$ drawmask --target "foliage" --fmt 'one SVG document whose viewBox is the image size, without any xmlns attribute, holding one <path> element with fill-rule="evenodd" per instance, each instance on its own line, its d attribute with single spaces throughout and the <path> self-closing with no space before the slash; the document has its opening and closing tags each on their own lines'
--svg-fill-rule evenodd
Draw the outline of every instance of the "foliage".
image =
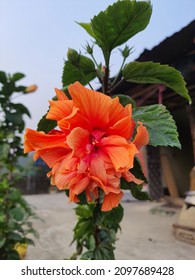
<svg viewBox="0 0 195 280">
<path fill-rule="evenodd" d="M 100 89 L 104 94 L 111 95 L 115 92 L 117 87 L 123 80 L 135 83 L 147 84 L 148 83 L 164 85 L 183 97 L 190 103 L 191 103 L 182 75 L 175 69 L 169 66 L 151 62 L 132 62 L 125 64 L 127 59 L 131 53 L 131 48 L 125 45 L 124 49 L 118 49 L 123 58 L 121 65 L 115 78 L 110 78 L 110 61 L 113 50 L 117 47 L 125 43 L 135 35 L 146 28 L 150 20 L 152 9 L 151 3 L 147 1 L 121 0 L 108 7 L 105 11 L 101 11 L 98 15 L 94 16 L 89 23 L 78 23 L 92 38 L 94 43 L 91 47 L 88 43 L 85 49 L 89 57 L 83 55 L 79 52 L 73 49 L 69 49 L 67 55 L 67 59 L 64 64 L 62 79 L 63 90 L 67 90 L 67 86 L 71 83 L 79 81 L 84 85 L 88 84 L 92 88 L 91 83 L 96 77 L 100 83 Z M 76 213 L 78 221 L 74 229 L 74 237 L 73 242 L 77 243 L 77 250 L 71 259 L 76 259 L 80 254 L 82 259 L 114 259 L 114 248 L 117 234 L 123 215 L 123 210 L 121 205 L 107 213 L 101 212 L 101 200 L 96 200 L 95 203 L 87 204 L 82 195 L 80 195 L 81 200 L 76 209 Z M 122 105 L 132 104 L 133 110 L 133 118 L 136 124 L 140 121 L 146 126 L 150 137 L 150 145 L 157 146 L 173 146 L 180 147 L 176 125 L 169 111 L 162 105 L 154 105 L 138 108 L 133 100 L 129 97 L 125 96 L 122 92 L 118 92 L 119 99 Z M 121 179 L 121 189 L 130 190 L 132 194 L 136 199 L 142 200 L 151 199 L 147 193 L 142 191 L 142 186 L 136 184 L 132 182 L 128 182 L 124 179 Z M 55 123 L 45 118 L 45 115 L 39 123 L 38 129 L 48 133 L 51 129 L 55 127 Z M 143 173 L 139 162 L 135 159 L 134 166 L 130 171 L 140 180 L 147 181 Z M 93 51 L 95 47 L 99 47 L 104 56 L 104 62 L 97 62 Z"/>
<path fill-rule="evenodd" d="M 77 245 L 77 251 L 72 255 L 71 259 L 76 259 L 81 253 L 81 259 L 90 259 L 94 260 L 109 259 L 114 259 L 114 251 L 117 231 L 121 228 L 119 225 L 123 217 L 123 209 L 121 205 L 115 208 L 108 212 L 101 212 L 99 203 L 96 204 L 92 203 L 90 204 L 86 204 L 80 205 L 75 209 L 78 221 L 74 229 L 74 237 L 73 241 L 76 241 Z"/>
<path fill-rule="evenodd" d="M 7 174 L 4 173 L 0 182 L 0 243 L 0 259 L 20 259 L 20 255 L 16 249 L 18 243 L 22 244 L 26 244 L 33 245 L 33 240 L 29 237 L 33 236 L 38 237 L 37 232 L 33 228 L 32 224 L 31 219 L 36 217 L 31 208 L 23 198 L 19 190 L 12 186 L 11 187 L 10 181 Z M 14 181 L 12 179 L 13 183 L 14 185 Z"/>
<path fill-rule="evenodd" d="M 167 65 L 162 65 L 158 63 L 148 62 L 139 62 L 135 61 L 126 65 L 124 69 L 123 70 L 123 77 L 128 81 L 136 83 L 153 84 L 162 84 L 176 92 L 185 98 L 190 102 L 191 102 L 191 100 L 188 94 L 188 92 L 185 86 L 185 84 L 186 84 L 179 71 L 178 71 L 174 68 Z"/>
<path fill-rule="evenodd" d="M 162 105 L 154 104 L 156 105 L 145 106 L 137 108 L 134 108 L 133 113 L 133 119 L 136 121 L 141 121 L 147 128 L 149 135 L 150 140 L 149 144 L 153 146 L 174 146 L 180 148 L 181 148 L 180 141 L 179 143 L 177 128 L 175 122 L 166 107 Z"/>
<path fill-rule="evenodd" d="M 30 116 L 28 109 L 23 104 L 12 102 L 14 96 L 15 96 L 19 93 L 26 94 L 27 86 L 18 86 L 17 82 L 25 76 L 21 73 L 16 73 L 12 75 L 7 74 L 0 70 L 0 82 L 1 86 L 0 91 L 0 114 L 1 118 L 0 123 L 0 259 L 20 259 L 20 256 L 16 249 L 18 243 L 25 244 L 33 244 L 33 240 L 28 237 L 33 235 L 37 237 L 37 233 L 33 228 L 30 219 L 36 217 L 31 208 L 23 198 L 19 190 L 14 187 L 17 181 L 19 180 L 22 169 L 17 163 L 18 157 L 23 156 L 23 150 L 21 134 L 20 134 L 23 130 L 25 125 L 24 120 L 24 115 Z M 32 86 L 30 90 L 28 87 L 28 92 L 35 90 Z"/>
</svg>

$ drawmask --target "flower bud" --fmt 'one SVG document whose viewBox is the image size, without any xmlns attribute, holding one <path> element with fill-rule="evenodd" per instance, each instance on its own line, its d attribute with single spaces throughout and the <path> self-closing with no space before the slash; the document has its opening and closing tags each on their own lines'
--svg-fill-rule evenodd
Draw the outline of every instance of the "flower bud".
<svg viewBox="0 0 195 280">
<path fill-rule="evenodd" d="M 32 85 L 31 85 L 25 88 L 24 93 L 30 93 L 36 91 L 38 88 L 38 86 L 34 84 Z"/>
<path fill-rule="evenodd" d="M 68 48 L 67 57 L 69 61 L 73 64 L 74 64 L 78 63 L 80 55 L 79 55 L 77 51 L 71 48 Z"/>
<path fill-rule="evenodd" d="M 91 47 L 87 42 L 86 48 L 85 48 L 88 54 L 92 55 L 93 53 L 93 46 Z"/>
<path fill-rule="evenodd" d="M 130 48 L 126 45 L 124 49 L 122 50 L 123 49 L 119 49 L 123 57 L 126 58 L 130 55 L 132 48 Z"/>
</svg>

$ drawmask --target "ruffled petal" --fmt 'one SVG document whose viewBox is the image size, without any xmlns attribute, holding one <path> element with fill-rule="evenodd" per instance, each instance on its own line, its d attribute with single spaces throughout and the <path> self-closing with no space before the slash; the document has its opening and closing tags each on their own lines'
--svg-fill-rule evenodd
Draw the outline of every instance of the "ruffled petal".
<svg viewBox="0 0 195 280">
<path fill-rule="evenodd" d="M 61 144 L 66 141 L 66 135 L 62 132 L 51 134 L 53 133 L 47 134 L 45 134 L 45 133 L 41 131 L 37 131 L 30 129 L 26 129 L 24 137 L 24 153 L 27 153 L 32 151 L 36 151 L 42 148 L 44 148 L 59 145 L 57 144 Z"/>
<path fill-rule="evenodd" d="M 56 88 L 55 87 L 55 92 L 59 101 L 64 100 L 69 100 L 65 93 L 61 90 Z"/>
<path fill-rule="evenodd" d="M 75 128 L 74 128 L 67 137 L 67 143 L 69 146 L 73 151 L 74 156 L 81 158 L 83 158 L 85 155 L 86 157 L 86 147 L 88 143 L 89 145 L 89 132 L 86 130 L 79 127 Z"/>
<path fill-rule="evenodd" d="M 86 88 L 79 83 L 80 82 L 75 82 L 75 83 L 69 86 L 68 89 L 76 107 L 79 107 L 80 113 L 89 120 L 90 120 L 92 127 L 96 129 L 101 129 L 105 130 L 107 126 L 109 119 L 110 105 L 111 107 L 112 100 L 111 98 L 99 92 L 94 91 Z"/>
<path fill-rule="evenodd" d="M 116 207 L 117 207 L 121 200 L 123 196 L 124 195 L 122 191 L 119 191 L 121 192 L 117 194 L 113 193 L 109 193 L 108 195 L 105 195 L 101 210 L 105 212 L 105 211 L 109 211 Z"/>
<path fill-rule="evenodd" d="M 130 168 L 132 167 L 135 154 L 139 152 L 138 151 L 135 145 L 131 143 L 129 143 L 123 138 L 119 136 L 107 136 L 109 137 L 104 137 L 101 141 L 101 147 L 105 153 L 106 152 L 109 156 L 111 161 L 115 169 L 115 171 L 120 171 L 120 169 L 126 169 L 126 171 Z"/>
<path fill-rule="evenodd" d="M 50 109 L 46 117 L 47 119 L 56 120 L 58 121 L 65 118 L 70 118 L 76 114 L 78 110 L 79 109 L 75 107 L 73 102 L 72 100 L 68 100 L 56 101 L 51 100 L 50 102 L 49 100 L 50 108 Z"/>
<path fill-rule="evenodd" d="M 137 129 L 137 133 L 135 139 L 134 138 L 133 142 L 136 146 L 138 150 L 143 146 L 148 144 L 149 142 L 149 135 L 147 130 L 145 126 L 143 126 L 142 122 L 138 122 L 139 126 Z"/>
<path fill-rule="evenodd" d="M 107 130 L 106 135 L 119 135 L 124 138 L 129 140 L 131 137 L 132 136 L 135 125 L 135 123 L 131 120 L 130 116 L 127 116 L 121 119 L 112 126 Z"/>
</svg>

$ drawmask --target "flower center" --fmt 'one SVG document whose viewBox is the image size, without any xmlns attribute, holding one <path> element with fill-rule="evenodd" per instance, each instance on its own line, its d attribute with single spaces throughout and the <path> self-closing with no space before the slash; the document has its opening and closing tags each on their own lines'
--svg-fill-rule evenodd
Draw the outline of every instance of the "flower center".
<svg viewBox="0 0 195 280">
<path fill-rule="evenodd" d="M 96 151 L 97 149 L 97 145 L 99 142 L 95 137 L 94 135 L 89 135 L 89 142 L 86 146 L 86 154 L 90 154 L 92 151 Z"/>
</svg>

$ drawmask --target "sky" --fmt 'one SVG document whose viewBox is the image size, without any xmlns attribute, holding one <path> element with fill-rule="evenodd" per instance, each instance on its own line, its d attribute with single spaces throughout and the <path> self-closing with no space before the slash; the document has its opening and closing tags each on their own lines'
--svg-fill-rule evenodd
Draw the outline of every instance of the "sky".
<svg viewBox="0 0 195 280">
<path fill-rule="evenodd" d="M 101 11 L 105 9 L 116 1 L 112 0 L 12 0 L 0 0 L 0 63 L 0 70 L 12 74 L 16 72 L 23 72 L 26 76 L 19 84 L 26 85 L 37 84 L 38 90 L 34 93 L 19 97 L 14 101 L 22 103 L 28 108 L 31 113 L 32 119 L 26 118 L 26 127 L 36 129 L 38 121 L 46 112 L 48 108 L 48 100 L 54 96 L 54 87 L 61 88 L 62 86 L 61 79 L 64 61 L 69 47 L 85 53 L 83 48 L 91 39 L 87 33 L 75 22 L 87 22 Z M 128 45 L 133 48 L 134 51 L 128 61 L 133 61 L 146 49 L 151 49 L 162 41 L 190 23 L 195 17 L 195 0 L 151 0 L 153 11 L 150 22 L 146 29 L 138 34 L 128 41 Z M 122 59 L 116 48 L 111 59 L 111 73 L 114 75 L 119 67 Z M 100 62 L 102 58 L 100 53 L 96 48 L 96 58 Z"/>
</svg>

